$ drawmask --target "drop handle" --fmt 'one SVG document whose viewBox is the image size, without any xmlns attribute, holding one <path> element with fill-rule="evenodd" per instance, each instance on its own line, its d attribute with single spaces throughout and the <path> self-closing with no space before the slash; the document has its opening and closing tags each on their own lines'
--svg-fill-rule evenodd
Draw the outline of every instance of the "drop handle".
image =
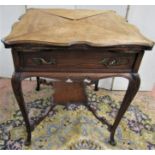
<svg viewBox="0 0 155 155">
<path fill-rule="evenodd" d="M 115 59 L 107 58 L 105 58 L 103 59 L 99 62 L 107 67 L 109 66 L 118 65 L 119 63 L 119 61 Z"/>
<path fill-rule="evenodd" d="M 47 65 L 55 64 L 56 63 L 55 59 L 51 58 L 50 60 L 46 60 L 43 58 L 32 58 L 32 60 L 35 64 L 40 65 L 44 64 Z"/>
</svg>

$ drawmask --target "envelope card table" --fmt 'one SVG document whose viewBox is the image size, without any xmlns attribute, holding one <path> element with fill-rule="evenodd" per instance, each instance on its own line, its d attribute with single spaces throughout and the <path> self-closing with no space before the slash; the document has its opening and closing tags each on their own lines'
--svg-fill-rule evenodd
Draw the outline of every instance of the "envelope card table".
<svg viewBox="0 0 155 155">
<path fill-rule="evenodd" d="M 3 40 L 3 42 L 6 48 L 11 48 L 15 69 L 15 71 L 12 77 L 12 87 L 24 119 L 27 132 L 27 138 L 26 143 L 28 146 L 31 142 L 31 132 L 34 128 L 29 119 L 28 114 L 24 100 L 22 91 L 21 82 L 26 78 L 33 77 L 37 77 L 37 90 L 40 90 L 40 83 L 44 83 L 53 85 L 55 92 L 51 109 L 57 104 L 62 104 L 75 102 L 84 104 L 92 113 L 96 118 L 107 125 L 110 133 L 110 142 L 113 146 L 115 144 L 114 135 L 117 128 L 123 116 L 137 92 L 140 85 L 140 78 L 138 72 L 139 67 L 145 50 L 151 50 L 154 43 L 150 40 L 144 37 L 136 27 L 128 23 L 125 19 L 118 15 L 114 11 L 94 10 L 85 10 L 53 9 L 30 9 L 13 25 L 11 33 Z M 103 117 L 99 117 L 89 105 L 85 91 L 85 87 L 86 83 L 82 81 L 86 79 L 91 81 L 91 83 L 95 83 L 95 90 L 98 90 L 98 79 L 109 78 L 110 77 L 122 77 L 128 79 L 129 82 L 128 87 L 113 124 L 111 124 Z M 59 79 L 53 84 L 39 78 L 41 77 Z M 71 82 L 66 82 L 67 78 L 73 81 Z"/>
</svg>

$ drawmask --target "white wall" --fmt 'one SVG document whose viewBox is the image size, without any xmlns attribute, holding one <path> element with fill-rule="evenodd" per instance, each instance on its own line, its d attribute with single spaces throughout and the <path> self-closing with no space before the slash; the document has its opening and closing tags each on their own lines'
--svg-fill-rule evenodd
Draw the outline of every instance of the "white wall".
<svg viewBox="0 0 155 155">
<path fill-rule="evenodd" d="M 75 6 L 76 8 L 77 9 L 95 9 L 110 10 L 114 10 L 115 11 L 120 15 L 124 17 L 126 16 L 126 13 L 127 5 L 108 5 L 110 6 L 104 5 L 79 5 Z"/>
<path fill-rule="evenodd" d="M 149 38 L 153 39 L 155 42 L 155 22 L 154 18 L 155 14 L 155 6 L 130 6 L 129 14 L 128 15 L 128 19 L 129 23 L 131 23 L 135 25 L 140 29 L 141 33 L 148 37 Z M 152 51 L 146 51 L 143 59 L 141 64 L 139 72 L 141 77 L 141 83 L 140 90 L 152 90 L 153 87 L 155 83 L 155 49 L 154 47 Z M 118 90 L 126 89 L 127 85 L 127 80 L 120 78 L 115 78 L 114 85 L 113 89 Z"/>
<path fill-rule="evenodd" d="M 114 10 L 119 14 L 124 17 L 126 16 L 127 9 L 127 5 L 123 5 L 99 6 L 91 6 L 75 5 L 77 6 L 72 5 L 52 6 L 42 6 L 34 5 L 36 6 L 29 5 L 27 6 L 0 6 L 0 38 L 5 37 L 11 31 L 11 27 L 15 21 L 17 21 L 20 16 L 25 12 L 26 8 L 59 8 L 80 9 L 99 9 Z M 155 13 L 155 6 L 130 6 L 128 17 L 129 22 L 134 24 L 139 28 L 140 28 L 141 32 L 148 37 L 155 40 L 155 32 L 154 28 L 155 26 L 155 20 L 153 20 Z M 146 53 L 144 56 L 140 70 L 140 74 L 142 79 L 140 90 L 151 90 L 155 82 L 155 70 L 151 69 L 155 66 L 155 52 L 154 50 L 152 51 L 146 51 Z M 13 70 L 13 65 L 10 49 L 6 49 L 4 48 L 2 43 L 0 43 L 0 77 L 11 77 Z M 113 90 L 122 90 L 126 89 L 127 85 L 127 80 L 119 78 L 115 78 L 114 81 Z M 103 80 L 100 81 L 100 86 L 103 87 L 110 89 L 112 86 L 112 80 L 110 77 L 109 79 Z"/>
<path fill-rule="evenodd" d="M 8 35 L 11 30 L 11 27 L 15 21 L 17 21 L 20 16 L 25 12 L 25 7 L 23 6 L 0 6 L 0 38 L 1 39 L 7 35 Z M 14 69 L 13 64 L 12 58 L 11 54 L 10 49 L 5 49 L 2 43 L 0 43 L 0 77 L 11 77 L 12 74 Z"/>
</svg>

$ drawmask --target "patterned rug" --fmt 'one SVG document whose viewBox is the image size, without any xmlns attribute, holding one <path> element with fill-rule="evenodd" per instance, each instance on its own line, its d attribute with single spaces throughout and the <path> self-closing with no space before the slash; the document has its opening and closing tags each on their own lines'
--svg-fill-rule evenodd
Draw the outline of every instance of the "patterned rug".
<svg viewBox="0 0 155 155">
<path fill-rule="evenodd" d="M 121 122 L 116 132 L 115 138 L 117 142 L 117 146 L 112 146 L 108 143 L 109 139 L 109 133 L 106 125 L 104 125 L 95 118 L 84 106 L 72 104 L 68 106 L 58 106 L 53 109 L 49 114 L 35 129 L 32 133 L 32 144 L 28 147 L 24 145 L 24 141 L 26 134 L 23 119 L 20 112 L 13 94 L 12 89 L 5 96 L 6 100 L 2 105 L 0 112 L 0 149 L 43 149 L 56 149 L 54 150 L 63 149 L 88 149 L 92 150 L 97 149 L 155 149 L 155 109 L 151 111 L 147 111 L 146 107 L 147 102 L 154 102 L 153 99 L 141 94 L 141 95 L 138 94 L 135 99 L 132 103 Z M 105 116 L 108 121 L 112 123 L 116 115 L 121 103 L 124 92 L 114 91 L 106 91 L 102 89 L 94 93 L 92 85 L 87 87 L 87 92 L 89 100 L 89 104 L 96 110 L 99 116 Z M 32 122 L 36 122 L 38 118 L 43 116 L 51 103 L 51 95 L 53 92 L 50 86 L 42 86 L 40 92 L 36 92 L 34 88 L 28 90 L 24 93 L 24 97 L 27 103 L 27 107 L 29 111 L 29 117 Z"/>
</svg>

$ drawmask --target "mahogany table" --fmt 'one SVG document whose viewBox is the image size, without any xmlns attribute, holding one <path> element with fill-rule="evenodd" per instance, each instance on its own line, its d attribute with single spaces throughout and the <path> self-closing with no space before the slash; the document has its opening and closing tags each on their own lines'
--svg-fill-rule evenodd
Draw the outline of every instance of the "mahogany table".
<svg viewBox="0 0 155 155">
<path fill-rule="evenodd" d="M 118 15 L 114 11 L 94 10 L 78 10 L 56 9 L 29 9 L 21 18 L 18 22 L 13 25 L 11 33 L 3 40 L 6 48 L 11 48 L 15 67 L 15 71 L 12 77 L 12 87 L 24 119 L 27 132 L 27 139 L 26 144 L 29 145 L 31 141 L 31 132 L 34 128 L 34 125 L 30 124 L 26 107 L 23 96 L 21 84 L 22 80 L 29 77 L 37 77 L 37 91 L 40 87 L 40 82 L 47 82 L 39 78 L 40 77 L 60 79 L 62 81 L 54 82 L 53 85 L 56 91 L 51 109 L 57 104 L 64 104 L 67 102 L 76 102 L 84 104 L 94 115 L 98 119 L 103 123 L 107 124 L 110 132 L 110 142 L 113 146 L 115 143 L 114 137 L 115 131 L 128 107 L 139 89 L 140 82 L 140 78 L 138 74 L 138 70 L 145 50 L 151 50 L 153 46 L 153 42 L 143 36 L 136 27 L 130 24 L 124 19 Z M 91 80 L 91 83 L 95 83 L 95 90 L 98 90 L 98 79 L 107 78 L 109 77 L 123 77 L 129 80 L 129 82 L 127 90 L 121 105 L 113 124 L 111 124 L 105 119 L 99 117 L 87 103 L 87 98 L 83 81 L 85 79 Z M 71 79 L 73 83 L 66 83 L 66 79 Z"/>
</svg>

